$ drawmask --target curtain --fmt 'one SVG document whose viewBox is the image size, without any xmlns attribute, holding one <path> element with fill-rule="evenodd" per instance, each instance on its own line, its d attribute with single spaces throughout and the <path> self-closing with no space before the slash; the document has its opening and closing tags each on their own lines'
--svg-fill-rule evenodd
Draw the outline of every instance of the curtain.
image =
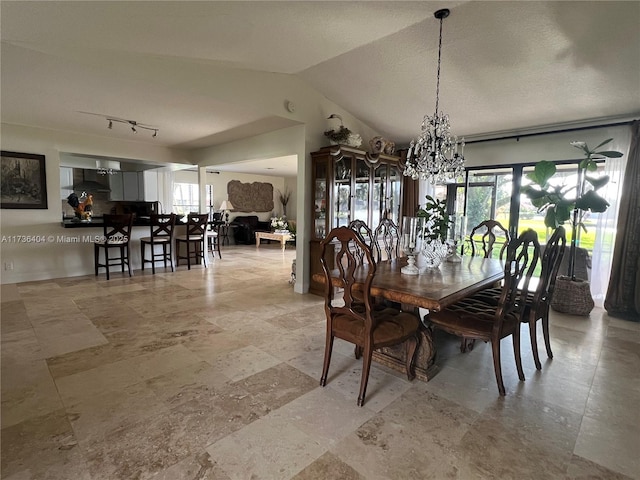
<svg viewBox="0 0 640 480">
<path fill-rule="evenodd" d="M 631 142 L 624 179 L 621 191 L 623 192 L 617 224 L 617 232 L 613 257 L 611 275 L 604 303 L 605 308 L 610 315 L 635 321 L 640 321 L 640 121 L 634 121 L 631 128 Z"/>
<path fill-rule="evenodd" d="M 592 256 L 591 273 L 590 279 L 592 295 L 596 306 L 603 307 L 611 271 L 616 233 L 616 228 L 622 203 L 627 195 L 621 195 L 621 192 L 629 192 L 623 188 L 625 175 L 625 168 L 628 163 L 631 138 L 631 130 L 629 126 L 602 131 L 602 140 L 613 138 L 612 142 L 606 145 L 605 149 L 623 152 L 622 158 L 606 158 L 603 174 L 608 175 L 610 179 L 609 183 L 598 192 L 611 204 L 605 212 L 596 215 L 595 240 Z"/>
<path fill-rule="evenodd" d="M 173 195 L 174 173 L 170 171 L 166 172 L 158 172 L 158 182 L 160 187 L 159 196 L 161 207 L 161 211 L 164 213 L 169 213 L 173 211 Z"/>
<path fill-rule="evenodd" d="M 415 216 L 420 201 L 419 196 L 419 185 L 417 180 L 414 180 L 409 177 L 404 177 L 403 180 L 402 192 L 403 197 L 402 202 L 403 217 L 408 216 Z"/>
</svg>

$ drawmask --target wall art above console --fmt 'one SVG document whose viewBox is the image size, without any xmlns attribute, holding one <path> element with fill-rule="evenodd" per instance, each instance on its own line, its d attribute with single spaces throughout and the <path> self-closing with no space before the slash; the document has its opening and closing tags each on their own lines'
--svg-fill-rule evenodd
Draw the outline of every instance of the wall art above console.
<svg viewBox="0 0 640 480">
<path fill-rule="evenodd" d="M 271 212 L 274 208 L 274 200 L 273 185 L 269 183 L 258 182 L 248 183 L 243 183 L 236 180 L 232 180 L 227 185 L 227 190 L 229 201 L 233 204 L 235 212 Z"/>
</svg>

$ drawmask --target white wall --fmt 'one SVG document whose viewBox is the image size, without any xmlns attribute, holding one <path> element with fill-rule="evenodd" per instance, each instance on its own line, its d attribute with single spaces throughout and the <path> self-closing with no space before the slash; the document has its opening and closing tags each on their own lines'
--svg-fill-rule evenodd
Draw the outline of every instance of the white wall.
<svg viewBox="0 0 640 480">
<path fill-rule="evenodd" d="M 491 141 L 466 145 L 464 152 L 467 166 L 507 165 L 517 163 L 538 162 L 542 160 L 563 160 L 583 158 L 583 153 L 569 144 L 573 141 L 584 141 L 592 148 L 609 138 L 614 138 L 613 142 L 606 147 L 610 150 L 623 150 L 629 146 L 616 146 L 615 139 L 620 138 L 627 138 L 628 124 L 623 126 L 606 127 L 570 132 L 558 133 L 512 139 Z"/>
</svg>

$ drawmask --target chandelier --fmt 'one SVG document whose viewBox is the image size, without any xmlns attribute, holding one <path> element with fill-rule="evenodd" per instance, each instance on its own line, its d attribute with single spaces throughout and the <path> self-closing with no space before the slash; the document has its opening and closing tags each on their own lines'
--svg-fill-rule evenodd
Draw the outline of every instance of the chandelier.
<svg viewBox="0 0 640 480">
<path fill-rule="evenodd" d="M 425 115 L 421 127 L 421 132 L 417 140 L 412 140 L 407 155 L 404 172 L 404 176 L 409 176 L 415 180 L 419 179 L 428 180 L 431 184 L 444 183 L 461 175 L 464 170 L 464 138 L 459 141 L 457 137 L 451 135 L 450 130 L 449 116 L 438 111 L 439 103 L 440 71 L 441 66 L 442 32 L 443 19 L 448 17 L 450 13 L 449 9 L 442 9 L 435 12 L 434 17 L 440 20 L 440 28 L 438 52 L 437 81 L 435 111 L 433 116 Z"/>
</svg>

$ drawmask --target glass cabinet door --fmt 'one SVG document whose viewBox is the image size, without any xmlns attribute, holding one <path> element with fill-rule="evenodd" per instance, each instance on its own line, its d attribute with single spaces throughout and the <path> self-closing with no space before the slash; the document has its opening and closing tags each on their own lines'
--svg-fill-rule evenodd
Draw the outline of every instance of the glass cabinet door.
<svg viewBox="0 0 640 480">
<path fill-rule="evenodd" d="M 335 161 L 334 170 L 334 196 L 332 210 L 332 215 L 331 228 L 343 226 L 347 226 L 351 220 L 351 191 L 352 169 L 352 158 L 345 156 Z"/>
<path fill-rule="evenodd" d="M 376 229 L 384 215 L 386 207 L 387 184 L 388 170 L 388 165 L 386 164 L 376 165 L 374 172 L 372 199 L 372 216 L 371 227 Z"/>
<path fill-rule="evenodd" d="M 387 209 L 387 216 L 397 225 L 399 226 L 401 202 L 401 189 L 403 176 L 397 165 L 389 165 L 389 191 Z"/>
<path fill-rule="evenodd" d="M 355 187 L 354 204 L 354 208 L 352 220 L 361 220 L 369 224 L 369 200 L 370 178 L 370 168 L 363 159 L 356 159 L 356 166 Z"/>
<path fill-rule="evenodd" d="M 328 230 L 326 212 L 328 193 L 327 189 L 328 167 L 328 163 L 325 161 L 317 161 L 315 164 L 315 169 L 313 173 L 314 177 L 314 214 L 313 237 L 324 238 Z"/>
</svg>

